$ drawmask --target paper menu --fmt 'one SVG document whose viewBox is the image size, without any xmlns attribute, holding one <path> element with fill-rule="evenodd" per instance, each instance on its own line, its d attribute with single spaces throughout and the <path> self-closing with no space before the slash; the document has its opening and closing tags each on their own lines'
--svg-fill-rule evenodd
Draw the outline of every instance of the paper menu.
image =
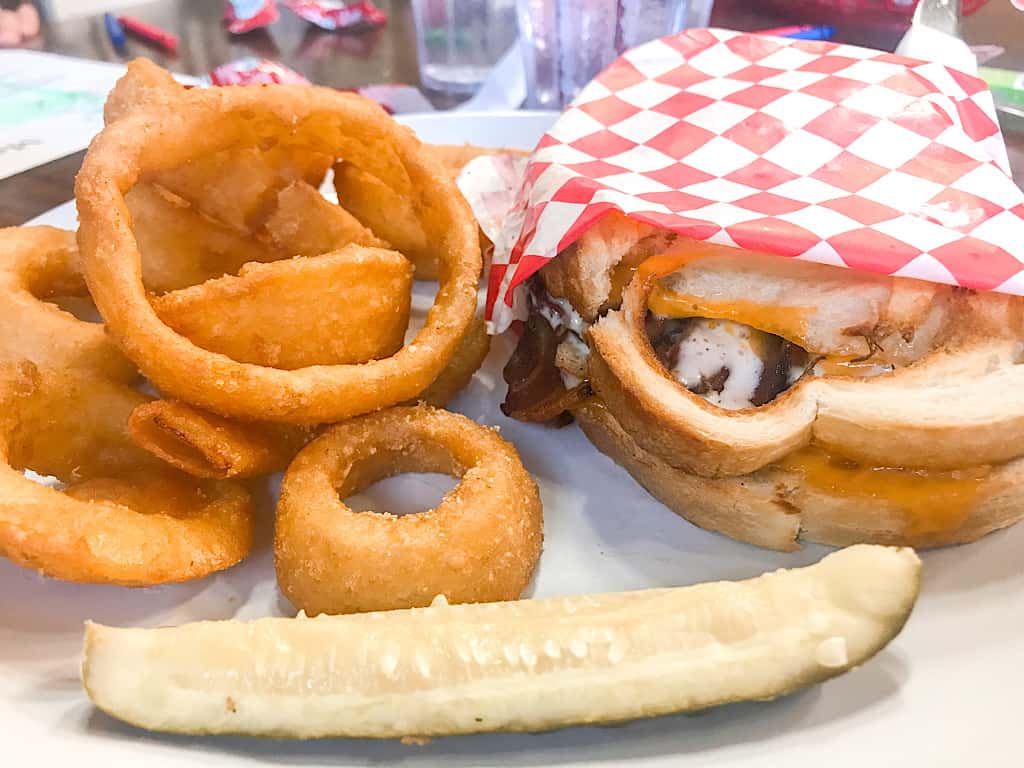
<svg viewBox="0 0 1024 768">
<path fill-rule="evenodd" d="M 94 61 L 26 50 L 2 50 L 0 56 L 0 180 L 83 149 L 103 125 L 102 112 L 106 95 L 127 69 L 124 64 Z M 185 82 L 196 82 L 191 78 L 178 78 Z"/>
<path fill-rule="evenodd" d="M 102 110 L 106 94 L 125 70 L 124 65 L 90 61 L 32 51 L 9 50 L 0 52 L 0 160 L 0 179 L 83 149 L 102 126 Z"/>
</svg>

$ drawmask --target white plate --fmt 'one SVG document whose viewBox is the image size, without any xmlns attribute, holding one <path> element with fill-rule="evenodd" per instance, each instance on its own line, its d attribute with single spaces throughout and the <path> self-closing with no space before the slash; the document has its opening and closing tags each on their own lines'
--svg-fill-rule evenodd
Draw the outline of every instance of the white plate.
<svg viewBox="0 0 1024 768">
<path fill-rule="evenodd" d="M 501 735 L 440 739 L 423 748 L 359 740 L 287 743 L 235 738 L 188 738 L 151 735 L 117 723 L 92 709 L 77 680 L 82 621 L 88 618 L 115 624 L 156 625 L 203 619 L 289 614 L 290 608 L 276 592 L 266 525 L 257 552 L 239 568 L 194 584 L 137 591 L 54 583 L 0 560 L 0 734 L 4 735 L 2 765 L 75 765 L 218 766 L 264 763 L 340 766 L 401 763 L 415 766 L 613 764 L 675 766 L 854 767 L 900 763 L 913 766 L 1022 765 L 1018 735 L 1024 675 L 1023 527 L 991 536 L 970 546 L 927 554 L 922 599 L 904 632 L 886 651 L 857 671 L 821 686 L 772 703 L 732 705 L 695 717 L 673 716 L 611 728 L 578 728 L 542 735 Z M 500 425 L 540 484 L 546 516 L 546 546 L 531 595 L 549 595 L 685 584 L 713 579 L 750 577 L 769 569 L 815 562 L 826 550 L 816 546 L 788 555 L 762 551 L 692 527 L 647 496 L 624 471 L 596 451 L 574 426 L 557 431 L 510 421 L 497 409 L 505 389 L 499 371 L 510 350 L 508 340 L 497 339 L 490 359 L 452 407 L 483 423 Z M 428 141 L 530 147 L 549 123 L 550 115 L 510 114 L 502 115 L 433 115 L 406 119 Z M 74 226 L 73 209 L 62 207 L 40 218 L 50 224 Z M 425 506 L 438 491 L 413 477 L 402 489 L 419 488 Z"/>
</svg>

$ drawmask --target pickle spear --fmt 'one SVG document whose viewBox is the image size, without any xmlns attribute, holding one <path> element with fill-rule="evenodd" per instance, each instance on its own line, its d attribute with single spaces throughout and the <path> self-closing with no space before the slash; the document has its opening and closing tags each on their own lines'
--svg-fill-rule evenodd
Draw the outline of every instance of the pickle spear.
<svg viewBox="0 0 1024 768">
<path fill-rule="evenodd" d="M 771 699 L 837 675 L 864 662 L 885 646 L 904 626 L 918 595 L 920 562 L 911 549 L 861 545 L 841 550 L 806 568 L 776 571 L 747 581 L 709 583 L 686 587 L 485 604 L 448 606 L 441 599 L 428 608 L 331 617 L 210 622 L 158 629 L 112 628 L 90 623 L 86 626 L 83 682 L 95 705 L 114 717 L 149 730 L 198 734 L 246 734 L 282 738 L 431 736 L 492 731 L 534 731 L 691 711 L 737 701 Z"/>
</svg>

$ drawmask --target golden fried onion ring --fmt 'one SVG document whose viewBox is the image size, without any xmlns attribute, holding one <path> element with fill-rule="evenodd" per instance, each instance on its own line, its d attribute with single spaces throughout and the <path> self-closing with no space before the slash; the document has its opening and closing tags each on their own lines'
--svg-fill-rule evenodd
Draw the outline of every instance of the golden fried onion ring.
<svg viewBox="0 0 1024 768">
<path fill-rule="evenodd" d="M 156 386 L 173 396 L 224 415 L 298 423 L 332 422 L 415 398 L 438 377 L 462 341 L 475 312 L 481 259 L 475 222 L 467 204 L 442 169 L 410 132 L 392 121 L 379 107 L 361 97 L 313 87 L 268 86 L 188 91 L 181 96 L 176 108 L 157 115 L 140 112 L 111 123 L 92 143 L 75 184 L 80 220 L 79 243 L 90 290 L 114 340 Z M 314 366 L 290 371 L 240 362 L 200 348 L 164 324 L 150 304 L 141 279 L 140 256 L 123 196 L 146 173 L 158 172 L 229 147 L 254 145 L 266 134 L 275 134 L 289 145 L 340 156 L 380 178 L 388 178 L 396 190 L 410 199 L 442 265 L 438 295 L 421 332 L 392 357 L 359 365 Z"/>
<path fill-rule="evenodd" d="M 411 299 L 412 265 L 397 252 L 351 245 L 334 252 L 310 258 L 294 258 L 267 264 L 249 263 L 236 275 L 229 275 L 152 299 L 152 305 L 163 322 L 205 350 L 218 352 L 237 361 L 290 370 L 313 365 L 360 363 L 389 356 L 401 348 L 408 323 Z"/>
<path fill-rule="evenodd" d="M 402 344 L 408 321 L 413 267 L 400 254 L 375 248 L 341 247 L 350 242 L 378 242 L 369 232 L 304 182 L 296 182 L 278 193 L 278 203 L 265 231 L 277 250 L 267 249 L 257 237 L 238 235 L 152 185 L 135 186 L 126 197 L 133 214 L 143 257 L 143 275 L 147 287 L 182 288 L 151 299 L 162 320 L 201 346 L 255 364 L 294 368 L 317 364 L 359 363 L 393 354 Z M 197 477 L 217 479 L 250 477 L 282 470 L 309 438 L 310 430 L 299 426 L 229 420 L 177 400 L 164 400 L 141 404 L 129 419 L 129 432 L 137 444 L 170 464 Z M 459 353 L 442 375 L 447 380 L 461 369 Z M 280 260 L 285 252 L 321 256 Z M 261 262 L 273 262 L 244 264 L 246 254 Z M 139 212 L 153 214 L 140 219 Z"/>
<path fill-rule="evenodd" d="M 397 252 L 351 245 L 336 252 L 310 258 L 297 258 L 265 264 L 249 263 L 240 272 L 151 299 L 162 320 L 204 348 L 226 354 L 238 360 L 290 369 L 318 364 L 357 363 L 388 356 L 401 347 L 408 322 L 411 294 L 412 265 Z M 309 429 L 292 425 L 233 421 L 176 400 L 161 400 L 138 406 L 129 420 L 130 436 L 142 447 L 171 464 L 195 476 L 209 478 L 249 477 L 282 470 L 309 438 Z"/>
<path fill-rule="evenodd" d="M 136 443 L 165 461 L 195 476 L 215 479 L 252 477 L 283 470 L 312 434 L 312 429 L 294 425 L 241 421 L 224 418 L 179 401 L 158 400 L 137 406 L 129 421 L 129 430 Z M 415 401 L 443 408 L 468 384 L 488 353 L 491 342 L 481 315 L 474 320 L 449 364 L 441 374 Z M 200 305 L 215 318 L 218 307 Z"/>
<path fill-rule="evenodd" d="M 439 593 L 452 602 L 478 602 L 516 599 L 527 585 L 540 555 L 543 534 L 541 503 L 537 487 L 512 446 L 491 429 L 479 425 L 463 416 L 421 405 L 395 408 L 336 424 L 302 450 L 285 473 L 277 511 L 275 561 L 279 585 L 292 604 L 310 614 L 356 612 L 425 606 Z M 406 516 L 353 511 L 341 500 L 382 478 L 406 472 L 442 472 L 461 478 L 459 483 L 434 510 Z"/>
<path fill-rule="evenodd" d="M 130 412 L 148 399 L 132 387 L 137 371 L 104 336 L 103 326 L 78 320 L 45 299 L 85 295 L 72 233 L 45 227 L 0 229 L 0 294 L 4 308 L 0 320 L 0 554 L 19 564 L 68 581 L 143 586 L 195 579 L 238 563 L 249 551 L 253 531 L 250 495 L 238 484 L 198 482 L 166 466 L 133 444 L 125 428 Z M 26 467 L 64 482 L 64 492 L 29 480 L 22 472 Z"/>
<path fill-rule="evenodd" d="M 198 210 L 243 234 L 251 232 L 267 209 L 272 206 L 275 192 L 292 181 L 303 180 L 317 189 L 331 163 L 332 157 L 277 145 L 275 136 L 262 136 L 260 146 L 230 147 L 213 155 L 201 157 L 155 174 L 143 182 L 143 187 L 153 182 L 186 200 Z M 156 116 L 162 116 L 178 108 L 180 98 L 188 91 L 165 70 L 145 59 L 136 59 L 129 63 L 127 73 L 117 83 L 108 96 L 104 109 L 105 124 L 109 124 L 133 114 L 149 111 Z"/>
<path fill-rule="evenodd" d="M 228 274 L 235 274 L 248 262 L 274 262 L 287 254 L 256 238 L 238 231 L 203 214 L 185 200 L 155 184 L 138 184 L 125 197 L 133 222 L 133 228 L 142 258 L 142 277 L 147 289 L 157 294 L 188 287 Z"/>
<path fill-rule="evenodd" d="M 127 423 L 130 434 L 137 445 L 170 464 L 196 477 L 215 479 L 254 477 L 283 470 L 308 440 L 313 429 L 293 425 L 258 422 L 244 422 L 224 418 L 176 400 L 157 400 L 136 406 Z"/>
<path fill-rule="evenodd" d="M 491 338 L 486 329 L 486 325 L 482 315 L 478 315 L 474 320 L 449 364 L 437 379 L 414 400 L 440 408 L 444 407 L 467 386 L 475 373 L 482 365 L 490 349 Z"/>
<path fill-rule="evenodd" d="M 313 429 L 294 425 L 241 421 L 224 418 L 179 401 L 159 400 L 137 406 L 128 422 L 130 434 L 137 444 L 165 461 L 197 477 L 216 479 L 252 477 L 283 470 L 313 434 Z M 416 400 L 439 408 L 447 405 L 470 381 L 489 351 L 490 341 L 482 318 L 477 316 L 448 366 L 442 373 Z"/>
<path fill-rule="evenodd" d="M 158 400 L 137 406 L 129 420 L 129 431 L 137 444 L 167 462 L 197 477 L 216 479 L 252 477 L 283 470 L 315 431 L 301 426 L 260 422 L 245 422 L 224 418 L 179 401 Z M 474 321 L 449 365 L 442 373 L 416 400 L 440 408 L 445 406 L 468 384 L 487 356 L 491 342 L 481 316 Z"/>
</svg>

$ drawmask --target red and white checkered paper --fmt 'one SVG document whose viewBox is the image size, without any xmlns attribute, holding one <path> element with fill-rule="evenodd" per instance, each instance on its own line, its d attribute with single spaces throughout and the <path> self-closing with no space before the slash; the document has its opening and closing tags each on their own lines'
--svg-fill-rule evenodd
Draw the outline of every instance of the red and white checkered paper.
<svg viewBox="0 0 1024 768">
<path fill-rule="evenodd" d="M 639 221 L 701 240 L 865 271 L 1024 295 L 1024 195 L 1012 180 L 991 96 L 983 80 L 940 65 L 849 45 L 768 37 L 714 29 L 696 29 L 631 49 L 591 82 L 545 135 L 529 161 L 521 189 L 497 242 L 489 275 L 487 309 L 492 331 L 499 333 L 526 310 L 521 284 L 607 212 L 618 210 Z"/>
</svg>

